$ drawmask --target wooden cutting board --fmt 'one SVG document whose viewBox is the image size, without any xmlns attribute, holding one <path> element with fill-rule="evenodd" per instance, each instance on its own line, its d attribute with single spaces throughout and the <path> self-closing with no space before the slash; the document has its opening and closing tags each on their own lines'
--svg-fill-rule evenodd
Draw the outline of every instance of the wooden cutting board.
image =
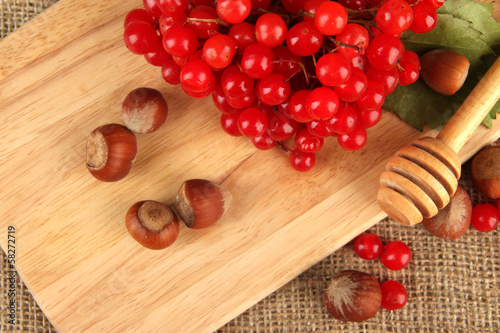
<svg viewBox="0 0 500 333">
<path fill-rule="evenodd" d="M 178 87 L 165 85 L 158 70 L 127 51 L 122 42 L 122 21 L 128 10 L 141 5 L 140 1 L 63 0 L 0 42 L 0 119 L 2 123 L 0 157 L 0 201 L 4 216 L 0 223 L 0 245 L 6 251 L 8 227 L 15 227 L 16 268 L 43 311 L 59 332 L 211 332 L 242 312 L 385 217 L 375 202 L 379 176 L 387 160 L 399 147 L 420 136 L 436 132 L 418 133 L 390 113 L 384 113 L 381 123 L 368 131 L 368 145 L 358 152 L 343 151 L 334 139 L 328 140 L 313 170 L 307 173 L 293 172 L 284 153 L 278 148 L 266 152 L 256 151 L 247 139 L 228 137 L 219 127 L 219 116 L 210 99 L 198 100 L 187 98 Z M 163 251 L 146 250 L 133 241 L 124 227 L 125 211 L 136 201 L 150 199 L 171 203 L 181 183 L 189 178 L 204 178 L 223 183 L 234 195 L 234 203 L 223 220 L 207 230 L 191 230 L 182 225 L 178 241 Z M 120 121 L 120 105 L 126 93 L 140 86 L 156 87 L 166 95 L 171 110 L 166 123 L 157 133 L 138 136 L 139 154 L 131 175 L 116 183 L 99 183 L 85 169 L 85 140 L 90 131 L 102 124 Z M 493 129 L 480 128 L 461 153 L 463 162 L 482 147 L 500 137 L 500 121 L 495 121 Z"/>
</svg>

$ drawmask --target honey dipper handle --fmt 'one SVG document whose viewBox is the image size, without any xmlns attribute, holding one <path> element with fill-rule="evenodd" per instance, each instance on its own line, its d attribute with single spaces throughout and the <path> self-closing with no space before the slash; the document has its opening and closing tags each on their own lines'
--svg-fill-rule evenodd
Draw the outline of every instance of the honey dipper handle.
<svg viewBox="0 0 500 333">
<path fill-rule="evenodd" d="M 500 97 L 500 56 L 483 77 L 456 112 L 439 133 L 437 137 L 451 148 L 457 153 L 468 140 L 476 129 L 481 123 Z"/>
</svg>

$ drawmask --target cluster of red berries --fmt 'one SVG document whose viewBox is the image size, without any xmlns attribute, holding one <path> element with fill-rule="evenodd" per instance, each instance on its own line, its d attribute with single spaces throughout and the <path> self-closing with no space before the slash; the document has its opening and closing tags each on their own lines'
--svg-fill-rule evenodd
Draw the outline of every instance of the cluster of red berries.
<svg viewBox="0 0 500 333">
<path fill-rule="evenodd" d="M 400 270 L 406 267 L 409 263 L 412 257 L 412 252 L 408 245 L 400 241 L 393 241 L 389 242 L 384 246 L 379 236 L 375 234 L 367 233 L 357 237 L 354 242 L 354 252 L 361 258 L 367 260 L 373 260 L 380 257 L 382 264 L 387 268 L 391 270 Z M 406 304 L 408 297 L 406 289 L 400 282 L 393 280 L 388 280 L 381 284 L 382 296 L 382 300 L 381 307 L 387 310 L 396 310 L 401 308 Z"/>
<path fill-rule="evenodd" d="M 445 0 L 301 0 L 143 0 L 143 7 L 129 12 L 124 21 L 124 41 L 130 51 L 144 56 L 149 63 L 161 67 L 161 73 L 166 82 L 180 86 L 187 95 L 196 98 L 211 97 L 221 114 L 221 127 L 232 136 L 247 136 L 258 149 L 267 150 L 278 144 L 289 153 L 291 165 L 298 171 L 307 171 L 315 165 L 316 155 L 327 137 L 336 137 L 342 148 L 352 151 L 362 148 L 367 140 L 366 128 L 372 127 L 380 120 L 385 96 L 393 92 L 397 85 L 406 85 L 415 82 L 419 75 L 420 59 L 413 51 L 406 51 L 399 37 L 408 29 L 419 34 L 433 29 L 437 21 L 436 11 Z"/>
</svg>

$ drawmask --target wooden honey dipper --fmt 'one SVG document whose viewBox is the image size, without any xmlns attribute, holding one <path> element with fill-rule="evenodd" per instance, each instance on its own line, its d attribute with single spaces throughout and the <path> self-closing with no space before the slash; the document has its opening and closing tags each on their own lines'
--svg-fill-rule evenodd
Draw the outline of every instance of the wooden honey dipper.
<svg viewBox="0 0 500 333">
<path fill-rule="evenodd" d="M 500 58 L 498 58 L 452 117 L 436 137 L 423 137 L 400 149 L 389 159 L 384 172 L 380 175 L 380 183 L 381 187 L 378 192 L 378 205 L 391 217 L 404 225 L 413 225 L 437 214 L 439 209 L 444 208 L 456 191 L 461 172 L 461 162 L 457 154 L 492 108 L 500 97 Z"/>
</svg>

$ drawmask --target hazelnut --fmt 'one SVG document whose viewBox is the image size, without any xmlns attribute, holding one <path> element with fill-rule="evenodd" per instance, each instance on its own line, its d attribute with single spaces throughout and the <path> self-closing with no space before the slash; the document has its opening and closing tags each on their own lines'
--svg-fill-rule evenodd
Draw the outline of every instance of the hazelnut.
<svg viewBox="0 0 500 333">
<path fill-rule="evenodd" d="M 130 171 L 136 158 L 137 150 L 137 145 L 136 138 L 133 132 L 121 125 L 117 124 L 108 124 L 99 127 L 92 131 L 87 139 L 86 150 L 86 164 L 87 168 L 92 175 L 99 180 L 107 182 L 117 181 L 125 177 Z"/>
<path fill-rule="evenodd" d="M 450 198 L 450 202 L 433 217 L 423 219 L 423 225 L 430 233 L 441 239 L 453 240 L 462 237 L 466 233 L 470 226 L 471 222 L 472 203 L 466 191 L 459 185 L 454 195 Z"/>
<path fill-rule="evenodd" d="M 210 181 L 201 179 L 193 179 L 184 182 L 181 186 L 176 197 L 175 205 L 178 213 L 181 218 L 189 228 L 199 229 L 208 227 L 218 221 L 228 209 L 231 203 L 232 197 L 229 191 L 223 187 Z"/>
<path fill-rule="evenodd" d="M 342 321 L 361 322 L 373 317 L 378 311 L 381 306 L 382 294 L 380 285 L 376 278 L 369 274 L 362 272 L 351 270 L 346 270 L 335 276 L 325 291 L 323 296 L 325 305 L 329 313 L 335 318 Z"/>
<path fill-rule="evenodd" d="M 436 49 L 423 54 L 420 60 L 421 64 L 420 74 L 425 83 L 433 90 L 444 95 L 453 95 L 462 87 L 468 74 L 470 64 L 467 58 L 461 54 L 455 51 L 444 49 Z"/>
<path fill-rule="evenodd" d="M 490 146 L 483 149 L 474 156 L 471 162 L 471 176 L 474 186 L 483 194 L 489 198 L 495 199 L 500 197 L 500 146 Z"/>
<path fill-rule="evenodd" d="M 173 244 L 177 238 L 179 231 L 179 223 L 177 218 L 170 208 L 160 202 L 149 200 L 138 202 L 131 206 L 127 212 L 126 217 L 126 227 L 130 235 L 140 244 L 147 248 L 156 250 L 163 249 Z"/>
<path fill-rule="evenodd" d="M 133 90 L 127 95 L 122 104 L 121 110 L 122 120 L 125 126 L 132 131 L 140 134 L 155 132 L 165 121 L 168 114 L 168 106 L 162 94 L 156 89 L 142 87 Z"/>
</svg>

